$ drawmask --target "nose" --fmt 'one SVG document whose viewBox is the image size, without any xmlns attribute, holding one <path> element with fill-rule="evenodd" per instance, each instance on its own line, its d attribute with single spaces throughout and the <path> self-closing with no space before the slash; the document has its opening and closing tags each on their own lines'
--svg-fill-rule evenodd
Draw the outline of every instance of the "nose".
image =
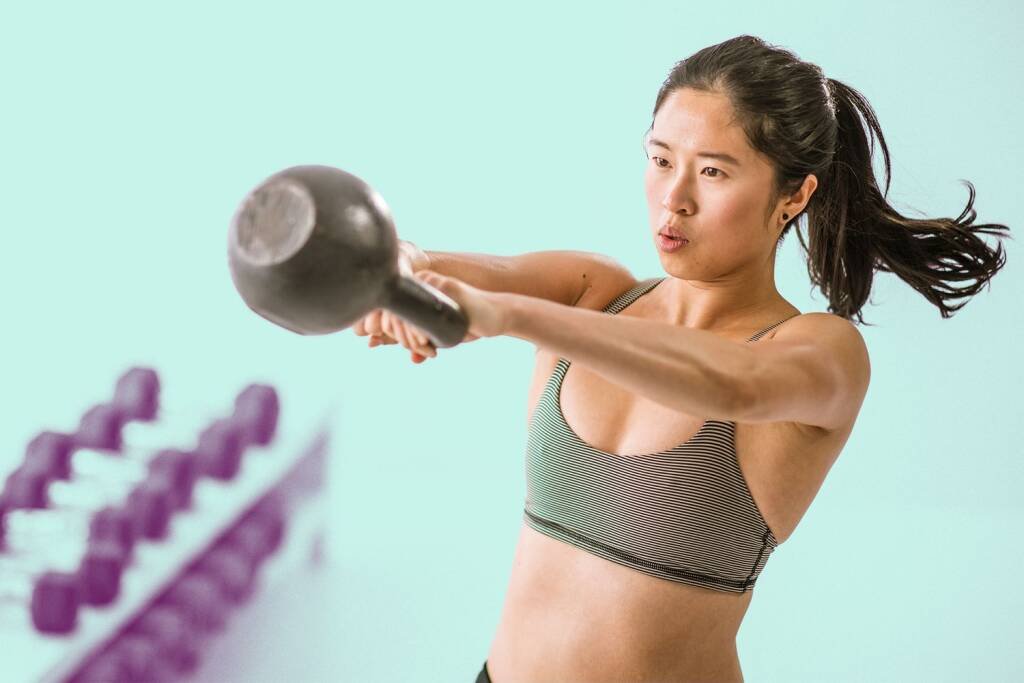
<svg viewBox="0 0 1024 683">
<path fill-rule="evenodd" d="M 661 204 L 665 209 L 674 214 L 682 212 L 689 213 L 693 213 L 693 205 L 692 194 L 689 190 L 689 181 L 685 175 L 678 177 L 672 181 L 663 197 Z"/>
</svg>

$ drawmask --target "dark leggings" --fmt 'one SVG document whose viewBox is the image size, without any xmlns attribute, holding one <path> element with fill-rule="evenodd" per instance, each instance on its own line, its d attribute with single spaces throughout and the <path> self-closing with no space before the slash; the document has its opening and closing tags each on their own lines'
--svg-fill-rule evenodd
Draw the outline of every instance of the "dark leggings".
<svg viewBox="0 0 1024 683">
<path fill-rule="evenodd" d="M 493 683 L 488 672 L 486 660 L 485 660 L 484 664 L 475 681 L 475 683 Z"/>
</svg>

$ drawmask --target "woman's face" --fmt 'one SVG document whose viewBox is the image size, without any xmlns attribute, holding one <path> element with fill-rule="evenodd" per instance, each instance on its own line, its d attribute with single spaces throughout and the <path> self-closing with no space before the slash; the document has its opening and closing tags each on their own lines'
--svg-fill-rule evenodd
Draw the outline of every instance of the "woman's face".
<svg viewBox="0 0 1024 683">
<path fill-rule="evenodd" d="M 658 234 L 667 222 L 677 227 L 689 242 L 670 254 L 657 247 L 664 267 L 672 275 L 689 280 L 713 280 L 752 266 L 762 272 L 765 257 L 773 255 L 776 239 L 781 229 L 768 229 L 764 217 L 771 189 L 772 167 L 749 146 L 740 126 L 730 123 L 733 111 L 726 96 L 681 88 L 665 99 L 644 142 L 648 158 L 645 174 L 645 188 L 652 238 L 657 246 Z M 782 213 L 780 209 L 771 219 L 777 222 Z"/>
</svg>

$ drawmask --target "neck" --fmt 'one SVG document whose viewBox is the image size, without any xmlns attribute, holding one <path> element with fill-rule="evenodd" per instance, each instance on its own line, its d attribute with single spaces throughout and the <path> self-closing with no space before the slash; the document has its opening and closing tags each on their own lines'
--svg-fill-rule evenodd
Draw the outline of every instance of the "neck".
<svg viewBox="0 0 1024 683">
<path fill-rule="evenodd" d="M 793 308 L 777 291 L 773 279 L 753 285 L 745 282 L 742 287 L 679 279 L 670 276 L 654 289 L 652 301 L 661 311 L 659 318 L 672 324 L 689 328 L 716 331 L 749 327 L 752 320 L 759 321 L 765 317 Z"/>
</svg>

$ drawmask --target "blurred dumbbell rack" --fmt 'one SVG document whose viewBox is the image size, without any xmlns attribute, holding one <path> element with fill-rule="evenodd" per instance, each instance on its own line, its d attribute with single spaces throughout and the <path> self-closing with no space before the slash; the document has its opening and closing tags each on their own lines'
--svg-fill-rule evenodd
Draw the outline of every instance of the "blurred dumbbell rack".
<svg viewBox="0 0 1024 683">
<path fill-rule="evenodd" d="M 4 624 L 0 634 L 0 679 L 6 683 L 63 683 L 105 679 L 108 675 L 94 673 L 113 670 L 96 666 L 117 652 L 116 647 L 123 635 L 136 636 L 133 626 L 155 606 L 161 605 L 160 598 L 239 526 L 248 523 L 265 508 L 271 509 L 283 525 L 283 537 L 273 552 L 257 564 L 253 589 L 255 594 L 273 587 L 291 574 L 319 561 L 326 525 L 325 469 L 329 448 L 330 409 L 317 411 L 282 400 L 276 433 L 268 445 L 249 447 L 235 476 L 227 480 L 200 476 L 194 485 L 192 506 L 174 513 L 164 540 L 137 543 L 130 563 L 123 571 L 117 598 L 109 605 L 97 607 L 82 604 L 74 630 L 65 634 L 41 633 L 35 628 L 27 604 L 22 613 L 25 621 L 19 625 Z M 198 664 L 194 663 L 186 671 L 169 666 L 159 667 L 159 680 L 184 680 Z M 217 638 L 217 633 L 197 635 L 198 658 L 207 638 Z M 239 609 L 238 600 L 229 609 Z"/>
</svg>

